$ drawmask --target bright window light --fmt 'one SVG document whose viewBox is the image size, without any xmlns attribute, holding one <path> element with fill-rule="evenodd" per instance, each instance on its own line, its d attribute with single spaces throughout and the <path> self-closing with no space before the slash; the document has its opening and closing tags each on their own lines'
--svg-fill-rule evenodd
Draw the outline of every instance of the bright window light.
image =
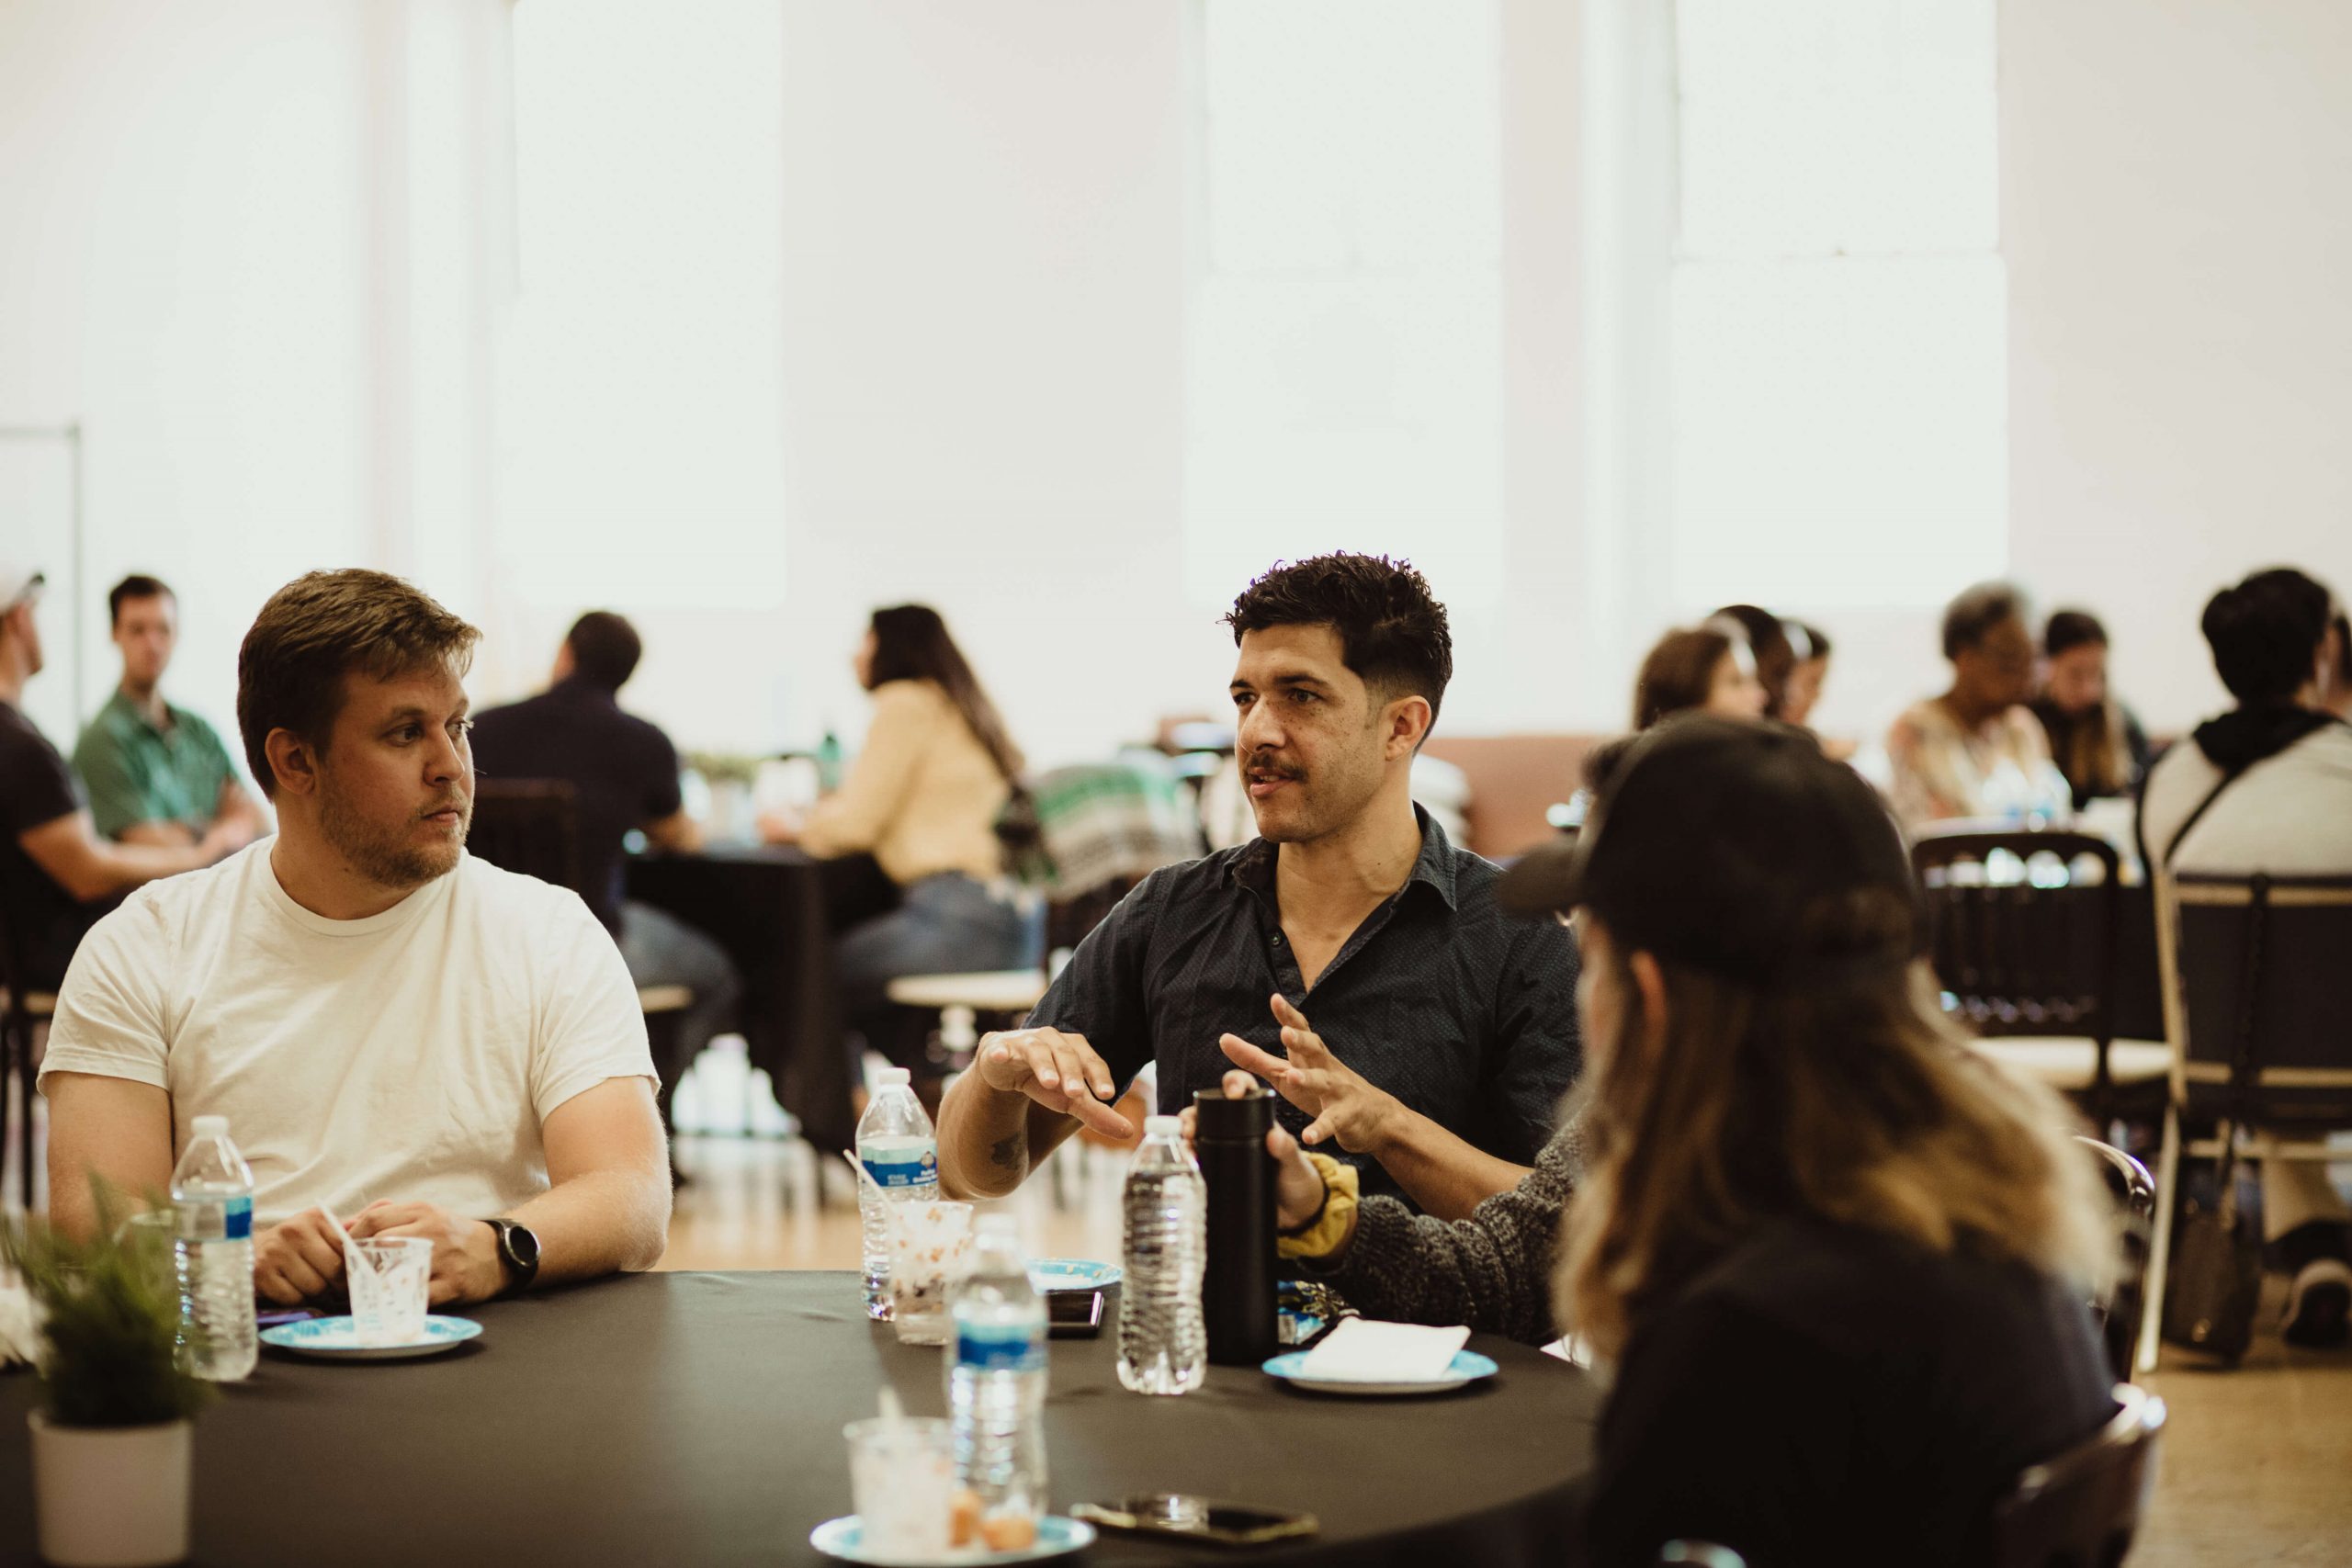
<svg viewBox="0 0 2352 1568">
<path fill-rule="evenodd" d="M 1930 605 L 2007 566 L 2006 273 L 1998 250 L 1995 0 L 1793 0 L 1763 7 L 1730 0 L 1682 0 L 1678 9 L 1679 234 L 1671 283 L 1674 587 L 1685 606 L 1743 600 L 1813 607 Z"/>
<path fill-rule="evenodd" d="M 1500 51 L 1495 0 L 1439 6 L 1406 0 L 1209 0 L 1205 18 L 1203 182 L 1206 265 L 1190 310 L 1186 494 L 1188 588 L 1203 603 L 1221 604 L 1270 562 L 1341 547 L 1408 556 L 1450 603 L 1489 601 L 1499 592 L 1502 502 Z"/>
<path fill-rule="evenodd" d="M 708 0 L 690 7 L 648 7 L 623 0 L 520 0 L 514 12 L 518 299 L 499 339 L 498 570 L 524 601 L 555 606 L 767 606 L 783 601 L 782 440 L 782 22 L 769 0 Z"/>
</svg>

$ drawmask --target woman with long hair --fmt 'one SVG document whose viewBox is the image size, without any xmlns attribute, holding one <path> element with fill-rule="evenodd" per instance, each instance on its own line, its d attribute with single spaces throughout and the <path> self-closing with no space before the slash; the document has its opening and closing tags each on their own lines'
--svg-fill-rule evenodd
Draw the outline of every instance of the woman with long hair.
<svg viewBox="0 0 2352 1568">
<path fill-rule="evenodd" d="M 1697 710 L 1728 717 L 1762 717 L 1768 698 L 1746 637 L 1735 623 L 1717 622 L 1668 633 L 1645 658 L 1637 676 L 1633 717 L 1634 729 L 1647 729 L 1671 714 Z"/>
<path fill-rule="evenodd" d="M 1980 1560 L 1992 1501 L 2019 1472 L 2095 1432 L 2113 1411 L 2104 1352 L 2085 1303 L 2108 1284 L 2115 1243 L 2103 1192 L 2057 1096 L 1975 1055 L 1944 1021 L 1922 964 L 1911 874 L 1898 833 L 1867 784 L 1792 728 L 1689 717 L 1664 724 L 1615 755 L 1579 840 L 1531 854 L 1505 878 L 1503 897 L 1524 913 L 1577 912 L 1586 1071 L 1560 1132 L 1523 1185 L 1450 1224 L 1355 1192 L 1348 1168 L 1272 1134 L 1283 1249 L 1372 1315 L 1547 1337 L 1556 1325 L 1576 1332 L 1615 1376 L 1599 1429 L 1587 1559 L 1600 1565 L 1649 1564 L 1673 1538 L 1712 1540 L 1759 1564 L 1879 1563 L 1955 1564 Z"/>
<path fill-rule="evenodd" d="M 772 812 L 762 823 L 771 842 L 794 842 L 833 865 L 838 964 L 853 1024 L 885 1055 L 908 1059 L 920 1045 L 921 1033 L 886 1003 L 887 984 L 902 975 L 1009 969 L 1036 962 L 1041 932 L 1004 882 L 1002 848 L 993 828 L 1024 764 L 999 714 L 935 609 L 911 604 L 876 609 L 853 661 L 859 682 L 873 696 L 874 711 L 864 745 L 841 787 L 801 818 Z"/>
<path fill-rule="evenodd" d="M 2041 686 L 2030 706 L 2047 734 L 2054 764 L 2067 780 L 2077 809 L 2097 798 L 2132 795 L 2149 762 L 2150 746 L 2137 718 L 2111 694 L 2108 678 L 2109 638 L 2101 622 L 2087 611 L 2064 608 L 2051 615 L 2043 637 Z"/>
<path fill-rule="evenodd" d="M 1710 622 L 1736 626 L 1743 633 L 1752 653 L 1755 670 L 1766 694 L 1764 717 L 1782 718 L 1788 682 L 1799 657 L 1786 623 L 1773 612 L 1755 604 L 1740 604 L 1721 607 L 1709 617 Z"/>
</svg>

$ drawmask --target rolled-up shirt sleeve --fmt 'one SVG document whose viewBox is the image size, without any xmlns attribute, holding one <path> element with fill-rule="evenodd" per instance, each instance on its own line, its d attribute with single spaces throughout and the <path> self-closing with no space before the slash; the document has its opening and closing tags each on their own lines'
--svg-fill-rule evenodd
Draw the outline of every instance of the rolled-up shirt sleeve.
<svg viewBox="0 0 2352 1568">
<path fill-rule="evenodd" d="M 1157 873 L 1131 890 L 1080 944 L 1027 1021 L 1029 1027 L 1046 1027 L 1083 1036 L 1112 1071 L 1121 1095 L 1156 1055 L 1148 1022 L 1145 979 L 1148 938 L 1167 886 L 1167 872 Z"/>
</svg>

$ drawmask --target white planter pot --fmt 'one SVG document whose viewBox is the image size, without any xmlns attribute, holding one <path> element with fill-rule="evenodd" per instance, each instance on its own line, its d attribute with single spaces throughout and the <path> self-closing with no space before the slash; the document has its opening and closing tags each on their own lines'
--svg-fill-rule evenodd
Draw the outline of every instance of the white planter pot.
<svg viewBox="0 0 2352 1568">
<path fill-rule="evenodd" d="M 77 1428 L 53 1426 L 38 1411 L 29 1416 L 39 1549 L 43 1560 L 56 1568 L 149 1568 L 183 1562 L 189 1554 L 193 1424 L 186 1420 L 141 1427 Z"/>
</svg>

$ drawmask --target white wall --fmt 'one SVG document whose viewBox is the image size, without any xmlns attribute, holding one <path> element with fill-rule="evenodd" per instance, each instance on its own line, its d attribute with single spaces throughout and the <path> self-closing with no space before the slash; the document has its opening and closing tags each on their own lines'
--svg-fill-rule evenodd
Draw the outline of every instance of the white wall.
<svg viewBox="0 0 2352 1568">
<path fill-rule="evenodd" d="M 2176 729 L 2225 704 L 2195 623 L 2211 590 L 2258 567 L 2292 563 L 2352 593 L 2352 8 L 2335 0 L 2244 0 L 2222 6 L 2180 0 L 2012 0 L 2002 7 L 2004 224 L 2011 282 L 2011 506 L 2016 571 L 2048 602 L 2081 600 L 2109 618 L 2120 687 L 2153 726 Z"/>
<path fill-rule="evenodd" d="M 15 0 L 0 7 L 0 423 L 82 422 L 86 442 L 88 569 L 85 690 L 95 705 L 117 675 L 101 594 L 124 571 L 150 570 L 178 589 L 184 624 L 175 692 L 231 730 L 235 644 L 266 593 L 301 568 L 358 553 L 367 536 L 369 491 L 365 149 L 359 112 L 367 66 L 359 6 L 305 0 L 228 0 L 196 7 L 153 0 Z M 30 688 L 28 706 L 62 749 L 76 734 L 65 595 L 52 595 L 42 611 L 51 670 Z M 0 529 L 22 547 L 37 520 L 0 515 Z"/>
</svg>

